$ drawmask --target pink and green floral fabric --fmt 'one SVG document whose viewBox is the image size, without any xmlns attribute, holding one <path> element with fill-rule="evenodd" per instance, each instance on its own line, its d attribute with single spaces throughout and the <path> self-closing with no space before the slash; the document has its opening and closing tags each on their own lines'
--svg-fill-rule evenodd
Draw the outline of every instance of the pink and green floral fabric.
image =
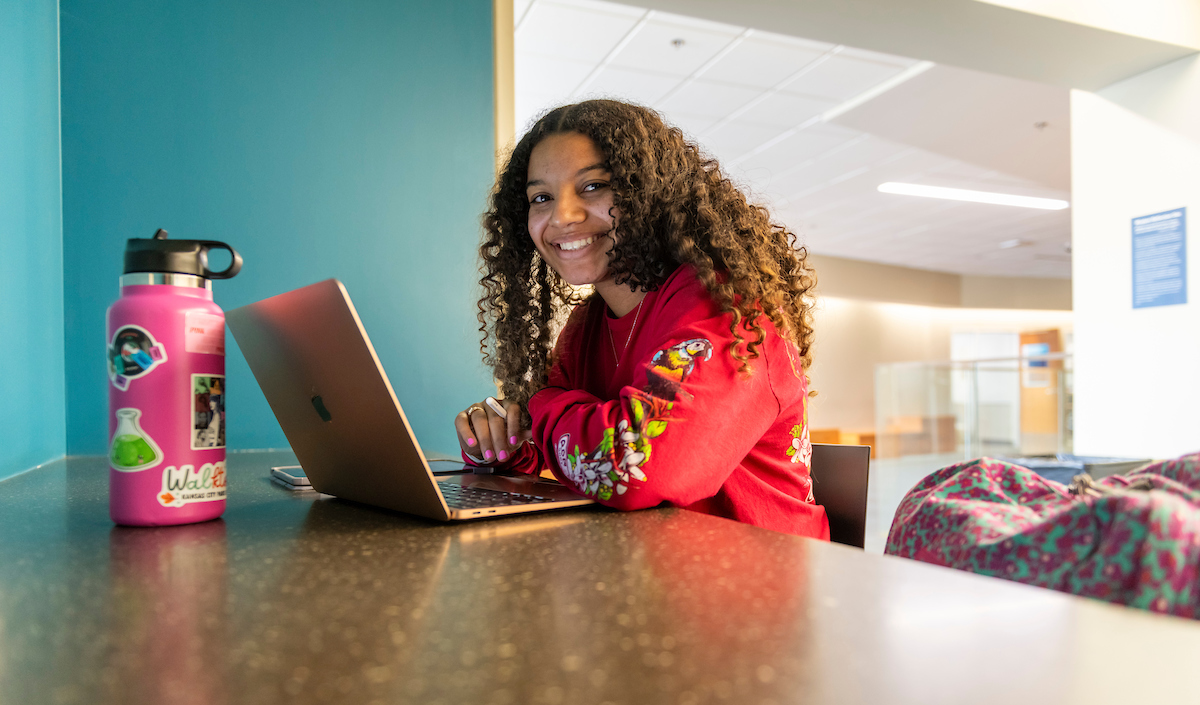
<svg viewBox="0 0 1200 705">
<path fill-rule="evenodd" d="M 931 474 L 915 486 L 900 504 L 889 533 L 886 553 L 1172 615 L 1200 618 L 1200 453 L 1142 467 L 1130 473 L 1067 486 L 1043 478 L 1026 468 L 987 457 L 950 466 Z"/>
</svg>

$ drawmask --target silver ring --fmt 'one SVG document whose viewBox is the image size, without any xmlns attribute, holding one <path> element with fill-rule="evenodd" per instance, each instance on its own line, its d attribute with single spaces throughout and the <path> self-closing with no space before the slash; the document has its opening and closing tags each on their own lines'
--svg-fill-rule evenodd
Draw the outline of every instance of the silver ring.
<svg viewBox="0 0 1200 705">
<path fill-rule="evenodd" d="M 468 408 L 466 412 L 469 418 L 476 410 L 484 412 L 486 416 L 486 411 L 484 407 L 478 404 L 475 404 Z"/>
</svg>

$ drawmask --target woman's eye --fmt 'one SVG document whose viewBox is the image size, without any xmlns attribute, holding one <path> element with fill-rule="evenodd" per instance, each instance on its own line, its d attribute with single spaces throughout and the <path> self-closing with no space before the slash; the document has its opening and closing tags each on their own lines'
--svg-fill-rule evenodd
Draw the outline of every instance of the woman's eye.
<svg viewBox="0 0 1200 705">
<path fill-rule="evenodd" d="M 533 196 L 530 200 L 530 205 L 544 203 L 549 200 L 548 196 L 544 194 L 540 194 Z"/>
<path fill-rule="evenodd" d="M 590 191 L 594 191 L 608 186 L 607 182 L 593 182 L 585 185 L 583 189 L 586 192 Z"/>
</svg>

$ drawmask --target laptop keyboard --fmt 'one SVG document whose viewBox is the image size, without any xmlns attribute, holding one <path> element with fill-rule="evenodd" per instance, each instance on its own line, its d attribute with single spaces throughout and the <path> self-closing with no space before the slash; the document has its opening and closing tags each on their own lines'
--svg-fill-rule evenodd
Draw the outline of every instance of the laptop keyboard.
<svg viewBox="0 0 1200 705">
<path fill-rule="evenodd" d="M 448 506 L 455 509 L 471 509 L 483 507 L 493 507 L 544 503 L 555 501 L 550 498 L 533 495 L 507 492 L 475 487 L 466 487 L 450 482 L 442 482 L 438 486 Z"/>
</svg>

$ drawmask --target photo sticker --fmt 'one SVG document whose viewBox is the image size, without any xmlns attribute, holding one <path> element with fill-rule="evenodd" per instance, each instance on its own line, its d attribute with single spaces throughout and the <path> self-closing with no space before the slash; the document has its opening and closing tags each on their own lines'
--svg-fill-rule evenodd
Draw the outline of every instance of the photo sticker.
<svg viewBox="0 0 1200 705">
<path fill-rule="evenodd" d="M 148 374 L 154 367 L 167 360 L 166 350 L 146 329 L 135 325 L 128 325 L 118 329 L 109 344 L 106 355 L 110 382 L 121 391 L 125 391 L 132 380 Z"/>
<path fill-rule="evenodd" d="M 193 424 L 191 450 L 224 448 L 226 443 L 225 413 L 224 406 L 224 389 L 225 379 L 223 375 L 191 375 L 192 392 Z"/>
</svg>

